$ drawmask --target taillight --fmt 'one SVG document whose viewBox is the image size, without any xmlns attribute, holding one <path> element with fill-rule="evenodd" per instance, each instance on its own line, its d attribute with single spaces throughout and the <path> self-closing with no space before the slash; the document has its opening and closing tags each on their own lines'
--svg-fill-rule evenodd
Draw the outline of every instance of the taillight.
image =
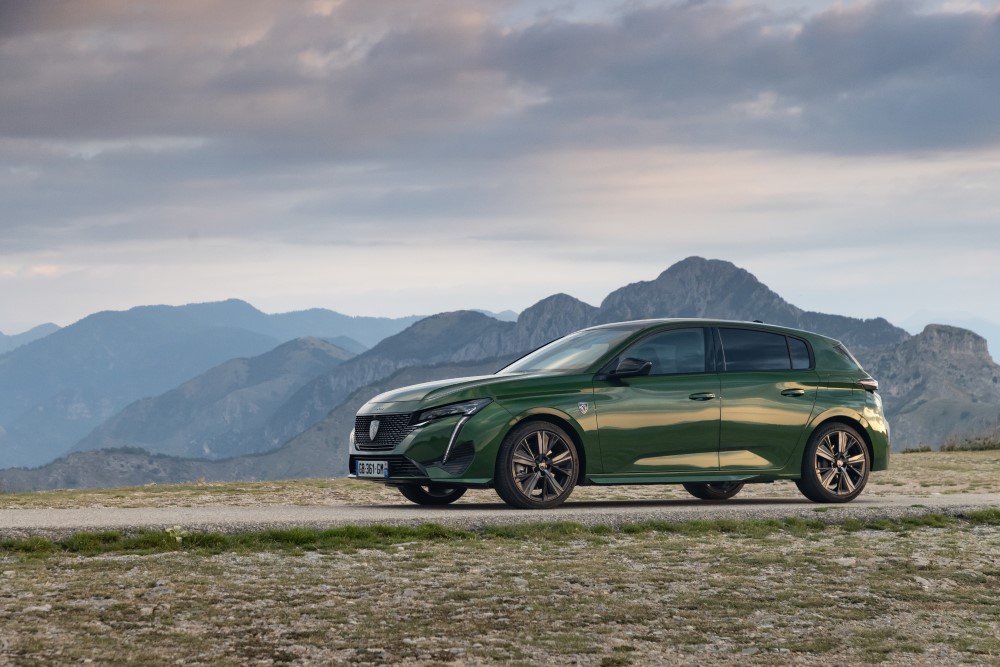
<svg viewBox="0 0 1000 667">
<path fill-rule="evenodd" d="M 878 383 L 875 379 L 869 378 L 863 378 L 858 380 L 858 384 L 867 391 L 871 392 L 875 392 L 879 387 Z"/>
</svg>

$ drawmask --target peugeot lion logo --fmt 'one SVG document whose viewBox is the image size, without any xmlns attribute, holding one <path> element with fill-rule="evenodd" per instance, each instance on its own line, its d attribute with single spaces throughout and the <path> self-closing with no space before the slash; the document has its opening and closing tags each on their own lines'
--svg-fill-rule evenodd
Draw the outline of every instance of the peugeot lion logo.
<svg viewBox="0 0 1000 667">
<path fill-rule="evenodd" d="M 370 440 L 374 441 L 376 437 L 380 424 L 380 420 L 373 420 L 370 424 L 369 428 L 369 432 Z"/>
<path fill-rule="evenodd" d="M 584 415 L 589 411 L 589 403 L 585 402 L 581 402 L 577 404 L 581 414 Z"/>
</svg>

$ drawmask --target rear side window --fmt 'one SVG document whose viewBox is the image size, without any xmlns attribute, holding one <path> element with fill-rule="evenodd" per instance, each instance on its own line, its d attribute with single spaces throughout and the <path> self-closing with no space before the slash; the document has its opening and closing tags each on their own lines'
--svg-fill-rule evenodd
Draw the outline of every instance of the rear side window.
<svg viewBox="0 0 1000 667">
<path fill-rule="evenodd" d="M 745 329 L 733 329 L 719 328 L 725 361 L 725 371 L 743 371 L 804 370 L 811 367 L 811 359 L 807 344 L 802 340 L 771 332 Z"/>
<path fill-rule="evenodd" d="M 785 335 L 762 331 L 739 329 L 720 329 L 723 348 L 727 371 L 752 371 L 789 370 L 791 366 Z"/>
<path fill-rule="evenodd" d="M 791 337 L 787 337 L 788 344 L 792 365 L 792 369 L 797 370 L 804 370 L 810 368 L 810 357 L 808 348 L 806 344 L 803 340 Z"/>
</svg>

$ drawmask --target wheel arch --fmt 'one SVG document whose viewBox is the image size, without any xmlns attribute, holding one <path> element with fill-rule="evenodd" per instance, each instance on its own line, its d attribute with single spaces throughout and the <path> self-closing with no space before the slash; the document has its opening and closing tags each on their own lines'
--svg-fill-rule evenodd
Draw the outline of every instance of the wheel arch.
<svg viewBox="0 0 1000 667">
<path fill-rule="evenodd" d="M 548 409 L 535 409 L 522 414 L 512 421 L 504 437 L 513 429 L 529 421 L 540 421 L 550 423 L 563 429 L 571 438 L 580 458 L 580 462 L 576 484 L 579 486 L 586 485 L 587 454 L 583 438 L 578 426 L 572 418 L 562 412 Z"/>
<path fill-rule="evenodd" d="M 866 427 L 863 419 L 859 416 L 855 416 L 848 413 L 834 413 L 816 421 L 812 426 L 808 437 L 803 444 L 801 459 L 805 453 L 805 446 L 817 430 L 831 423 L 841 423 L 852 427 L 860 433 L 862 437 L 868 452 L 870 462 L 874 462 L 875 458 L 874 447 L 871 437 Z"/>
</svg>

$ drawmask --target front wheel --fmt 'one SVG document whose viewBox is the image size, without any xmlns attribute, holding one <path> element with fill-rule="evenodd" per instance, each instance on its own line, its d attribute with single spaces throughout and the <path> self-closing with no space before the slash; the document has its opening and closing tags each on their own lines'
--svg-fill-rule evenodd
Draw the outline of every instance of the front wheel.
<svg viewBox="0 0 1000 667">
<path fill-rule="evenodd" d="M 397 487 L 403 496 L 414 503 L 422 505 L 445 505 L 453 503 L 464 495 L 467 489 L 440 485 L 406 485 Z"/>
<path fill-rule="evenodd" d="M 548 422 L 532 421 L 518 426 L 507 435 L 500 447 L 495 474 L 495 487 L 498 494 L 508 505 L 524 509 L 545 509 L 557 506 L 566 500 L 575 486 L 579 472 L 579 458 L 574 442 L 562 428 Z"/>
<path fill-rule="evenodd" d="M 744 486 L 744 482 L 711 482 L 709 483 L 684 483 L 683 486 L 688 493 L 697 498 L 704 500 L 725 500 L 733 497 L 742 490 Z"/>
<path fill-rule="evenodd" d="M 841 423 L 832 423 L 815 430 L 805 448 L 801 478 L 795 482 L 803 495 L 814 502 L 835 503 L 849 502 L 861 493 L 868 480 L 870 468 L 870 454 L 862 436 L 854 427 Z"/>
</svg>

